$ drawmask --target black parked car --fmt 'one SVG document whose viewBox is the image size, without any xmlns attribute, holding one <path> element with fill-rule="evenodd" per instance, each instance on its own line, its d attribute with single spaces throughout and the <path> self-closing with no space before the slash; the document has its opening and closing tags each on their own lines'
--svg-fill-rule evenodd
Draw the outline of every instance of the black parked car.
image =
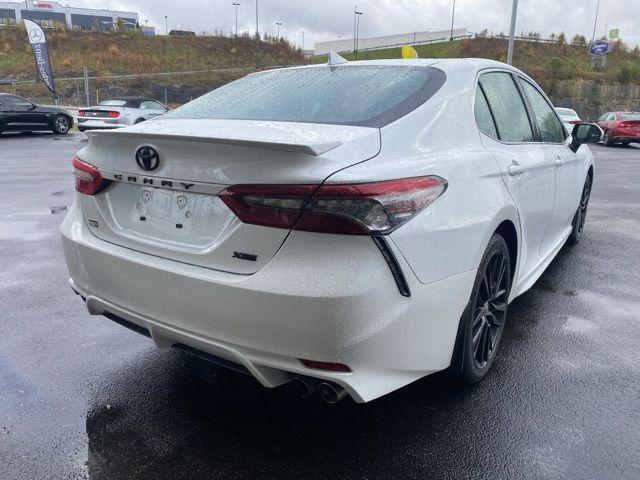
<svg viewBox="0 0 640 480">
<path fill-rule="evenodd" d="M 52 131 L 56 134 L 66 134 L 73 125 L 73 117 L 64 109 L 54 106 L 49 106 L 37 105 L 27 100 L 17 96 L 9 94 L 0 93 L 0 133 L 4 131 Z"/>
</svg>

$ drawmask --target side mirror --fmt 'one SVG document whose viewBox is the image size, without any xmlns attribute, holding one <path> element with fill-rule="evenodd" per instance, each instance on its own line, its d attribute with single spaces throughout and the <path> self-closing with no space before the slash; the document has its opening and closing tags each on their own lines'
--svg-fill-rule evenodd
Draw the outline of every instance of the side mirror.
<svg viewBox="0 0 640 480">
<path fill-rule="evenodd" d="M 570 147 L 575 153 L 581 145 L 588 143 L 597 143 L 602 141 L 603 133 L 602 129 L 596 123 L 580 123 L 575 125 L 571 134 L 572 140 Z"/>
</svg>

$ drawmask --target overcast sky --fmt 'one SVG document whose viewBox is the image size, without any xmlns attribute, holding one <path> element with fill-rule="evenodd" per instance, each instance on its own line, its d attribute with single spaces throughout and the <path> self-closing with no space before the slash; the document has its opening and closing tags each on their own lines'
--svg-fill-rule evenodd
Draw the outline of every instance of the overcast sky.
<svg viewBox="0 0 640 480">
<path fill-rule="evenodd" d="M 313 42 L 352 36 L 354 2 L 362 12 L 360 30 L 362 37 L 426 30 L 434 31 L 450 29 L 452 0 L 362 0 L 355 2 L 348 0 L 259 0 L 259 31 L 275 34 L 275 22 L 282 22 L 280 33 L 296 44 L 301 44 L 303 29 L 305 33 L 305 48 L 313 48 Z M 246 30 L 255 31 L 255 0 L 67 0 L 74 6 L 87 6 L 98 8 L 121 9 L 139 12 L 141 25 L 147 19 L 159 33 L 164 33 L 164 15 L 168 16 L 169 29 L 180 27 L 198 32 L 219 30 L 228 32 L 234 29 L 234 12 L 233 1 L 239 2 L 238 13 L 239 32 Z M 540 31 L 546 38 L 550 33 L 564 31 L 568 38 L 579 32 L 590 38 L 593 30 L 597 0 L 520 0 L 516 32 Z M 471 32 L 478 32 L 486 28 L 490 31 L 508 33 L 512 0 L 456 0 L 455 24 L 457 28 L 465 27 Z M 597 26 L 597 36 L 603 35 L 607 28 L 619 28 L 621 38 L 631 45 L 640 44 L 640 0 L 600 0 L 600 10 Z"/>
</svg>

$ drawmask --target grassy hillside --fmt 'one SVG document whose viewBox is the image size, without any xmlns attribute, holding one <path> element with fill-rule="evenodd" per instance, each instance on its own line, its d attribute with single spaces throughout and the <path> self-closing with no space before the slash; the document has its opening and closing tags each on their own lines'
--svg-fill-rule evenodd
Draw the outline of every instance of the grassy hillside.
<svg viewBox="0 0 640 480">
<path fill-rule="evenodd" d="M 606 69 L 602 72 L 591 68 L 587 47 L 567 44 L 539 43 L 517 41 L 514 50 L 514 65 L 530 75 L 546 88 L 550 88 L 559 81 L 576 79 L 604 83 L 640 83 L 640 49 L 629 50 L 623 42 L 617 42 L 612 53 L 608 56 Z M 507 40 L 498 38 L 475 38 L 457 41 L 420 45 L 414 47 L 421 58 L 453 58 L 476 57 L 505 61 L 507 56 Z M 387 49 L 359 52 L 358 59 L 378 59 L 401 58 L 400 47 Z M 326 62 L 326 56 L 314 57 L 314 62 L 319 63 Z M 343 54 L 347 60 L 354 60 L 354 53 Z"/>
<path fill-rule="evenodd" d="M 85 65 L 92 74 L 101 76 L 110 75 L 195 70 L 255 65 L 255 40 L 247 36 L 238 38 L 236 43 L 233 38 L 218 36 L 179 37 L 158 36 L 146 37 L 139 34 L 69 31 L 61 29 L 47 32 L 47 40 L 54 70 L 56 77 L 80 76 Z M 25 31 L 22 27 L 0 28 L 0 76 L 10 76 L 18 78 L 32 78 L 34 74 L 34 61 Z M 286 42 L 270 40 L 261 42 L 262 65 L 281 65 L 303 62 L 301 53 Z"/>
<path fill-rule="evenodd" d="M 115 79 L 91 79 L 90 84 L 90 97 L 93 101 L 114 95 L 134 94 L 149 95 L 164 101 L 165 90 L 170 104 L 180 104 L 256 69 L 256 54 L 255 37 L 243 36 L 237 39 L 221 36 L 175 37 L 161 36 L 147 37 L 134 33 L 105 33 L 58 30 L 46 32 L 57 87 L 62 103 L 72 105 L 84 105 L 84 85 L 82 80 L 63 81 L 67 77 L 82 77 L 84 65 L 88 68 L 90 76 L 103 76 L 195 71 L 212 69 L 243 68 L 243 70 Z M 0 77 L 11 77 L 21 81 L 35 79 L 34 61 L 24 28 L 20 27 L 0 28 Z M 265 66 L 299 64 L 304 62 L 301 52 L 285 41 L 267 38 L 260 41 L 260 64 Z M 42 82 L 0 86 L 0 90 L 24 96 L 35 101 L 50 102 L 51 97 Z"/>
</svg>

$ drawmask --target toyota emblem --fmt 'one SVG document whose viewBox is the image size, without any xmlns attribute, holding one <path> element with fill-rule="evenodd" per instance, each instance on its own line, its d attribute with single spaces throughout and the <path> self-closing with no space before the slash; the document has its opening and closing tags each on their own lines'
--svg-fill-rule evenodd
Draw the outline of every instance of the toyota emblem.
<svg viewBox="0 0 640 480">
<path fill-rule="evenodd" d="M 146 171 L 151 171 L 157 169 L 159 165 L 159 155 L 157 151 L 152 147 L 148 146 L 143 146 L 138 148 L 135 155 L 136 162 L 140 168 Z"/>
</svg>

